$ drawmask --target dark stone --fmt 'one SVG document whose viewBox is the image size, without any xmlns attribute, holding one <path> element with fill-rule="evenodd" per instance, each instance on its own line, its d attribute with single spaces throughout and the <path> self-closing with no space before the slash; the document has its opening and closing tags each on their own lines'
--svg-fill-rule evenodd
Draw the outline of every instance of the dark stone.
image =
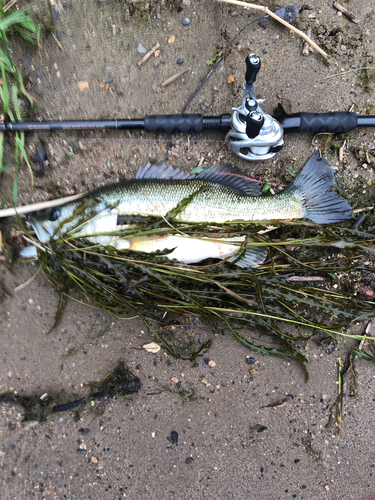
<svg viewBox="0 0 375 500">
<path fill-rule="evenodd" d="M 170 441 L 171 439 L 172 444 L 178 444 L 178 433 L 176 431 L 172 431 L 171 434 Z"/>
</svg>

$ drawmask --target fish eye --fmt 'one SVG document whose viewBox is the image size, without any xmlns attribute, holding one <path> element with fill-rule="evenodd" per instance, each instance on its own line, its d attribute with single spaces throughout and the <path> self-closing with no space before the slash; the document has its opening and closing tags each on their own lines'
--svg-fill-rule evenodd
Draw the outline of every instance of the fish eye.
<svg viewBox="0 0 375 500">
<path fill-rule="evenodd" d="M 61 215 L 60 210 L 56 209 L 55 209 L 51 211 L 49 215 L 49 220 L 53 222 L 57 220 L 60 215 Z"/>
</svg>

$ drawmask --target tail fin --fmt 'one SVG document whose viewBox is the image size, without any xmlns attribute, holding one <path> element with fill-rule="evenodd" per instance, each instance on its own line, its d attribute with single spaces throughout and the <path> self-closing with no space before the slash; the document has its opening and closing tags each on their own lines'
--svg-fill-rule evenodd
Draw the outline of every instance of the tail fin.
<svg viewBox="0 0 375 500">
<path fill-rule="evenodd" d="M 349 203 L 335 192 L 330 192 L 334 182 L 334 172 L 324 156 L 320 156 L 318 152 L 310 158 L 299 173 L 286 189 L 295 193 L 302 197 L 303 211 L 303 217 L 309 219 L 316 223 L 321 224 L 333 223 L 352 219 L 353 213 Z"/>
</svg>

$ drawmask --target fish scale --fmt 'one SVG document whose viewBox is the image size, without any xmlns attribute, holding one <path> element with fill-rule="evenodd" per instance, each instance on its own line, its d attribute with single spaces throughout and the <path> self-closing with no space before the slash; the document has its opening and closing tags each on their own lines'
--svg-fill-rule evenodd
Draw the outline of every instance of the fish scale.
<svg viewBox="0 0 375 500">
<path fill-rule="evenodd" d="M 147 216 L 151 215 L 164 217 L 184 199 L 189 197 L 196 193 L 191 202 L 177 215 L 177 219 L 186 222 L 215 222 L 219 223 L 236 220 L 243 220 L 247 221 L 260 220 L 301 218 L 302 212 L 301 196 L 294 193 L 283 193 L 274 197 L 260 197 L 243 195 L 223 185 L 196 180 L 183 180 L 179 181 L 167 180 L 146 180 L 141 183 L 134 181 L 129 181 L 123 184 L 103 188 L 95 194 L 111 205 L 115 206 L 119 215 L 136 215 Z"/>
</svg>

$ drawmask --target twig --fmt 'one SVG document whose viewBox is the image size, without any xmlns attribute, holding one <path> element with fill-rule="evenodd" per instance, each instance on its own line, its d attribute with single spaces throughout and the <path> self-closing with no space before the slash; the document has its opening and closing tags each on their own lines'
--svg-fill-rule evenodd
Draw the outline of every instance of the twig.
<svg viewBox="0 0 375 500">
<path fill-rule="evenodd" d="M 53 32 L 52 35 L 52 36 L 59 47 L 62 51 L 64 51 L 63 48 L 59 42 L 57 38 Z"/>
<path fill-rule="evenodd" d="M 22 235 L 25 240 L 30 243 L 34 246 L 38 247 L 38 248 L 44 252 L 46 252 L 46 249 L 41 246 L 40 244 L 33 240 L 29 238 L 24 235 Z"/>
<path fill-rule="evenodd" d="M 166 80 L 161 84 L 161 87 L 165 87 L 172 83 L 173 82 L 178 79 L 189 71 L 190 71 L 190 68 L 175 74 Z"/>
<path fill-rule="evenodd" d="M 86 194 L 84 193 L 78 194 L 58 199 L 46 201 L 18 207 L 16 209 L 12 208 L 0 210 L 0 218 L 12 216 L 19 214 L 23 214 L 36 211 L 54 207 L 73 201 L 82 197 Z"/>
<path fill-rule="evenodd" d="M 350 70 L 339 73 L 338 73 L 322 78 L 325 79 L 331 78 L 336 76 L 340 76 L 344 74 L 346 74 L 350 72 L 362 70 L 367 70 L 372 69 L 369 67 L 359 67 L 361 68 L 350 69 Z"/>
<path fill-rule="evenodd" d="M 325 281 L 325 278 L 317 276 L 292 276 L 288 278 L 287 277 L 287 281 L 298 282 L 307 281 L 305 282 L 314 281 Z"/>
<path fill-rule="evenodd" d="M 302 54 L 307 56 L 310 52 L 312 49 L 309 44 L 309 43 L 305 41 L 302 51 Z M 309 27 L 306 34 L 310 39 L 311 35 L 311 28 Z"/>
<path fill-rule="evenodd" d="M 6 12 L 12 7 L 16 4 L 17 0 L 10 0 L 10 2 L 3 7 L 3 11 L 4 13 Z"/>
<path fill-rule="evenodd" d="M 138 62 L 138 66 L 140 66 L 156 51 L 160 46 L 159 41 L 150 51 L 146 53 L 142 59 Z"/>
<path fill-rule="evenodd" d="M 354 212 L 355 214 L 370 210 L 371 210 L 375 208 L 374 206 L 370 206 L 370 207 L 361 208 L 359 209 L 353 210 L 353 214 Z"/>
<path fill-rule="evenodd" d="M 344 149 L 346 145 L 347 139 L 345 139 L 343 144 L 340 146 L 339 151 L 339 161 L 342 162 L 343 162 L 344 150 Z"/>
<path fill-rule="evenodd" d="M 351 13 L 341 5 L 337 2 L 334 2 L 333 4 L 334 8 L 335 8 L 346 16 L 351 22 L 355 23 L 359 23 L 361 21 L 355 17 L 354 14 Z"/>
<path fill-rule="evenodd" d="M 314 42 L 304 33 L 291 25 L 278 16 L 273 12 L 268 9 L 268 7 L 258 5 L 244 2 L 237 0 L 217 0 L 222 2 L 242 6 L 247 8 L 249 7 L 255 9 L 253 10 L 258 10 L 263 11 L 268 15 L 272 17 L 285 26 L 296 33 L 307 42 L 316 50 L 327 59 L 331 57 L 325 52 Z"/>
</svg>

